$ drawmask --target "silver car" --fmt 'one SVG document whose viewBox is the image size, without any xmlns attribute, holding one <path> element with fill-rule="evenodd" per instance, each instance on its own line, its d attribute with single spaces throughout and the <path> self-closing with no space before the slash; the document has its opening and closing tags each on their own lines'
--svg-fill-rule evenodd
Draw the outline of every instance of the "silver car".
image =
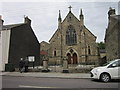
<svg viewBox="0 0 120 90">
<path fill-rule="evenodd" d="M 97 68 L 92 69 L 90 73 L 91 73 L 91 77 L 92 79 L 96 79 L 100 80 L 104 82 L 107 82 L 111 80 L 112 79 L 120 79 L 120 59 L 115 59 L 117 60 L 113 60 L 107 63 L 100 67 L 95 67 Z"/>
</svg>

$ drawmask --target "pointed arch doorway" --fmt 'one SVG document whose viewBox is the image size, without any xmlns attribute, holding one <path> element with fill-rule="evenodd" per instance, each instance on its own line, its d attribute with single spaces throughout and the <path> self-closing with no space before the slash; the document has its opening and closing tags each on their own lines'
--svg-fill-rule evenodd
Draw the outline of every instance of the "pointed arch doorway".
<svg viewBox="0 0 120 90">
<path fill-rule="evenodd" d="M 68 60 L 68 64 L 77 64 L 77 54 L 75 53 L 71 54 L 69 53 L 67 54 Z"/>
<path fill-rule="evenodd" d="M 77 54 L 75 52 L 73 55 L 73 64 L 77 64 Z"/>
<path fill-rule="evenodd" d="M 71 64 L 71 54 L 69 53 L 67 54 L 68 60 L 68 64 Z"/>
</svg>

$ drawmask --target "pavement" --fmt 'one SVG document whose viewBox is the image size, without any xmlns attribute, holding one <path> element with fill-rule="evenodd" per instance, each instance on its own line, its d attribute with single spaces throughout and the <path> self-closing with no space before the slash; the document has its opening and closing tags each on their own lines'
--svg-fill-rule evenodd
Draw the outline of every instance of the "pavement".
<svg viewBox="0 0 120 90">
<path fill-rule="evenodd" d="M 72 79 L 89 79 L 90 77 L 90 73 L 68 73 L 54 72 L 45 72 L 47 73 L 43 72 L 45 73 L 41 72 L 22 72 L 24 73 L 16 72 L 0 72 L 0 76 L 18 76 L 27 77 L 31 77 L 44 78 L 59 78 Z"/>
</svg>

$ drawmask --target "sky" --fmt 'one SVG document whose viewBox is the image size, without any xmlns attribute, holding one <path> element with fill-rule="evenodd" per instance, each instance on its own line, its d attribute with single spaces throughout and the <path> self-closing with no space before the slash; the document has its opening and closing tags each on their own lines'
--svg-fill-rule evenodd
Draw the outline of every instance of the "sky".
<svg viewBox="0 0 120 90">
<path fill-rule="evenodd" d="M 29 17 L 32 21 L 31 25 L 35 34 L 38 39 L 39 42 L 45 41 L 48 42 L 57 29 L 58 25 L 58 13 L 60 9 L 61 11 L 62 21 L 65 18 L 69 11 L 68 7 L 71 5 L 72 7 L 72 13 L 79 19 L 80 10 L 82 7 L 84 18 L 85 25 L 96 37 L 97 35 L 97 40 L 95 41 L 99 42 L 104 41 L 105 35 L 105 31 L 107 27 L 108 23 L 108 14 L 109 7 L 116 9 L 116 14 L 118 14 L 118 2 L 98 2 L 94 1 L 90 2 L 84 2 L 75 0 L 74 2 L 67 1 L 65 0 L 60 1 L 62 2 L 50 1 L 52 2 L 48 1 L 42 2 L 44 1 L 37 2 L 39 1 L 31 2 L 26 2 L 22 1 L 16 2 L 15 1 L 9 2 L 8 1 L 2 2 L 0 4 L 0 15 L 2 15 L 2 19 L 4 20 L 4 25 L 15 24 L 24 22 L 24 15 Z"/>
</svg>

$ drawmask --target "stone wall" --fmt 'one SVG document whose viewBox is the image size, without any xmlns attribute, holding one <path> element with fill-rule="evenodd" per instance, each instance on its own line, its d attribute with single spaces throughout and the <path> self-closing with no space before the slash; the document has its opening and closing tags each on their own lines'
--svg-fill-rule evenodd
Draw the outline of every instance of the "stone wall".
<svg viewBox="0 0 120 90">
<path fill-rule="evenodd" d="M 116 20 L 115 22 L 115 18 L 114 20 L 113 18 L 108 26 L 108 28 L 106 32 L 106 36 L 105 43 L 106 41 L 105 45 L 106 43 L 106 48 L 107 60 L 112 60 L 113 59 L 120 58 L 119 55 L 119 31 L 118 26 L 119 28 L 118 24 L 118 21 Z"/>
</svg>

